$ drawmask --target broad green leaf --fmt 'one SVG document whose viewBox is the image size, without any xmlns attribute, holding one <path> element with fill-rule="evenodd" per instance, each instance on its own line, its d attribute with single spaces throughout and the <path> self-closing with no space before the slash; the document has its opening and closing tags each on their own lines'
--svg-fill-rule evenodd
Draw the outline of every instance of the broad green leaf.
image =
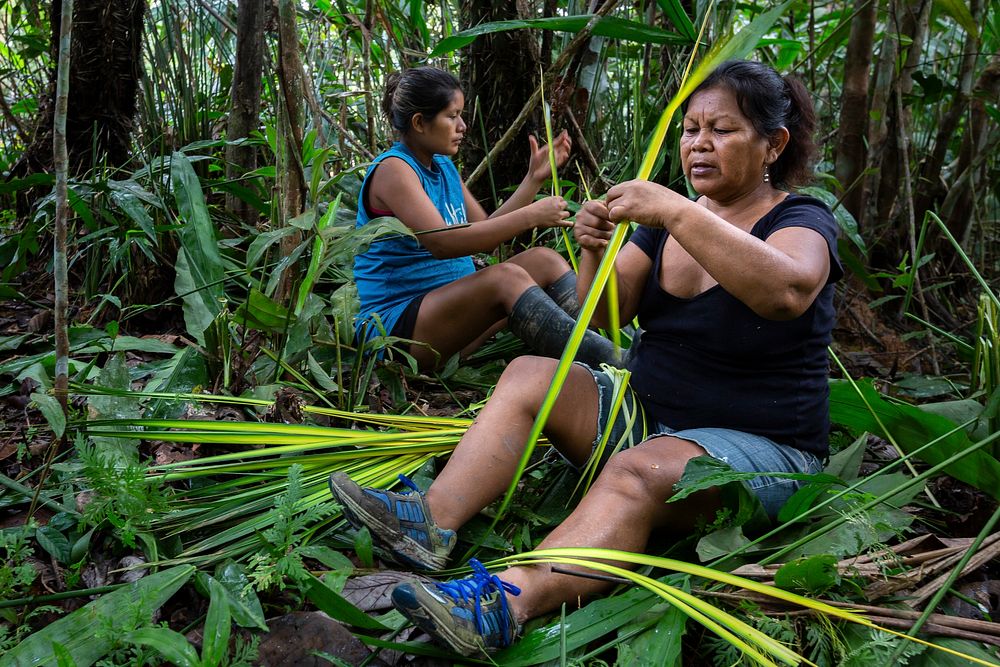
<svg viewBox="0 0 1000 667">
<path fill-rule="evenodd" d="M 160 418 L 176 417 L 183 413 L 186 402 L 171 396 L 170 394 L 189 393 L 210 383 L 204 357 L 192 348 L 186 347 L 176 352 L 172 359 L 166 361 L 157 371 L 147 385 L 147 392 L 163 392 L 165 396 L 152 401 L 148 408 L 148 413 L 151 417 Z"/>
<path fill-rule="evenodd" d="M 657 0 L 658 5 L 670 21 L 677 29 L 681 35 L 693 43 L 697 38 L 697 33 L 691 20 L 688 16 L 680 0 Z"/>
<path fill-rule="evenodd" d="M 194 648 L 184 636 L 177 632 L 168 628 L 158 627 L 144 627 L 128 633 L 122 638 L 126 643 L 149 647 L 158 653 L 170 663 L 179 667 L 200 667 L 198 656 Z M 218 662 L 206 663 L 206 665 L 218 665 Z"/>
<path fill-rule="evenodd" d="M 265 617 L 260 601 L 250 585 L 250 581 L 240 565 L 231 561 L 219 566 L 216 570 L 215 579 L 224 589 L 227 594 L 229 606 L 234 621 L 242 627 L 255 627 L 266 632 L 267 628 Z M 209 577 L 202 573 L 198 573 L 202 576 Z"/>
<path fill-rule="evenodd" d="M 807 186 L 797 189 L 801 194 L 808 195 L 820 200 L 830 207 L 844 237 L 851 241 L 863 256 L 867 256 L 867 247 L 859 231 L 857 222 L 851 213 L 843 206 L 838 206 L 838 199 L 834 194 L 823 188 L 815 186 Z"/>
<path fill-rule="evenodd" d="M 248 247 L 246 259 L 246 268 L 248 271 L 256 267 L 263 256 L 270 247 L 278 242 L 283 238 L 299 232 L 296 228 L 289 226 L 260 233 L 255 236 Z"/>
<path fill-rule="evenodd" d="M 452 35 L 440 41 L 428 57 L 433 58 L 462 48 L 472 43 L 478 36 L 519 29 L 535 29 L 561 31 L 574 33 L 582 30 L 595 15 L 588 15 L 510 20 L 484 23 Z M 602 17 L 595 24 L 591 34 L 595 36 L 611 38 L 643 44 L 665 44 L 686 45 L 691 43 L 691 39 L 683 36 L 641 23 L 614 17 Z"/>
<path fill-rule="evenodd" d="M 819 595 L 839 584 L 841 579 L 837 567 L 837 558 L 830 554 L 821 554 L 791 561 L 781 566 L 775 574 L 775 585 L 789 591 L 813 595 Z"/>
<path fill-rule="evenodd" d="M 304 556 L 316 560 L 332 571 L 336 572 L 349 574 L 354 571 L 354 566 L 350 559 L 345 555 L 326 546 L 313 544 L 300 548 L 299 553 Z"/>
<path fill-rule="evenodd" d="M 228 647 L 231 630 L 231 616 L 227 592 L 221 584 L 210 577 L 207 582 L 210 593 L 210 602 L 205 621 L 203 636 L 202 661 L 203 665 L 220 665 L 228 652 Z"/>
<path fill-rule="evenodd" d="M 115 203 L 131 220 L 137 224 L 154 245 L 158 243 L 153 221 L 144 207 L 137 197 L 130 193 L 125 191 L 116 190 L 112 187 L 111 198 Z"/>
<path fill-rule="evenodd" d="M 307 356 L 307 366 L 313 378 L 320 388 L 328 392 L 335 392 L 339 389 L 337 383 L 332 379 L 315 359 L 310 352 Z"/>
<path fill-rule="evenodd" d="M 381 623 L 363 612 L 315 576 L 309 575 L 305 581 L 303 587 L 304 594 L 316 607 L 336 620 L 355 627 L 372 630 L 385 631 L 389 629 Z"/>
<path fill-rule="evenodd" d="M 8 194 L 17 192 L 23 189 L 29 189 L 38 186 L 44 186 L 51 188 L 54 184 L 55 179 L 53 173 L 45 172 L 38 172 L 23 178 L 16 178 L 0 182 L 0 194 Z"/>
<path fill-rule="evenodd" d="M 847 486 L 848 482 L 857 479 L 859 470 L 866 448 L 868 437 L 867 433 L 862 433 L 852 444 L 831 456 L 823 472 L 829 478 L 814 481 L 806 484 L 795 491 L 782 507 L 777 517 L 778 523 L 789 523 L 812 507 L 821 497 L 834 492 L 833 486 Z"/>
<path fill-rule="evenodd" d="M 56 658 L 56 667 L 76 667 L 76 664 L 72 657 L 66 649 L 59 643 L 57 642 L 53 644 L 53 648 Z"/>
<path fill-rule="evenodd" d="M 822 42 L 817 46 L 813 55 L 813 62 L 825 62 L 830 58 L 831 54 L 844 44 L 849 38 L 850 30 L 853 14 L 847 14 L 842 16 L 839 22 L 832 31 L 824 31 L 824 37 Z"/>
<path fill-rule="evenodd" d="M 824 473 L 834 476 L 846 481 L 852 481 L 858 478 L 860 468 L 866 449 L 868 437 L 866 433 L 862 433 L 852 443 L 835 454 L 831 455 L 827 464 L 824 469 Z"/>
<path fill-rule="evenodd" d="M 175 152 L 171 159 L 171 178 L 179 214 L 184 223 L 178 233 L 181 247 L 178 251 L 175 285 L 176 294 L 183 299 L 185 320 L 188 332 L 200 343 L 204 343 L 203 332 L 221 308 L 220 300 L 223 296 L 222 281 L 224 277 L 222 260 L 218 250 L 216 235 L 199 181 L 189 160 L 184 154 Z"/>
<path fill-rule="evenodd" d="M 855 509 L 865 502 L 902 486 L 910 478 L 900 473 L 893 473 L 870 478 L 856 490 L 822 509 L 817 515 L 828 521 L 848 517 L 847 521 L 842 522 L 796 549 L 789 551 L 792 557 L 828 554 L 843 557 L 864 552 L 868 548 L 901 534 L 914 521 L 914 516 L 908 512 L 898 509 L 913 499 L 923 488 L 924 484 L 917 484 L 891 496 L 886 501 L 860 512 Z"/>
<path fill-rule="evenodd" d="M 218 312 L 219 308 L 214 307 L 212 296 L 215 290 L 208 290 L 208 299 L 204 293 L 206 289 L 201 281 L 205 278 L 197 272 L 197 265 L 188 259 L 187 251 L 182 246 L 179 250 L 175 262 L 175 280 L 174 285 L 175 293 L 183 299 L 183 311 L 186 329 L 199 343 L 204 343 L 203 331 L 211 324 Z M 220 292 L 213 301 L 217 304 L 222 296 Z"/>
<path fill-rule="evenodd" d="M 1000 653 L 996 646 L 965 640 L 941 637 L 935 638 L 935 644 L 993 664 L 1000 664 Z M 964 658 L 935 650 L 928 650 L 912 658 L 906 663 L 907 667 L 965 667 L 971 663 Z"/>
<path fill-rule="evenodd" d="M 972 15 L 967 2 L 960 0 L 935 0 L 936 5 L 958 22 L 968 34 L 977 39 L 979 38 L 979 30 L 976 22 Z"/>
<path fill-rule="evenodd" d="M 96 528 L 92 528 L 78 538 L 72 546 L 69 555 L 68 563 L 73 564 L 80 562 L 89 551 L 90 543 Z"/>
<path fill-rule="evenodd" d="M 238 307 L 233 316 L 235 321 L 245 324 L 249 327 L 266 331 L 279 332 L 284 331 L 290 324 L 291 313 L 283 306 L 279 304 L 254 287 L 250 290 L 247 301 Z"/>
<path fill-rule="evenodd" d="M 729 525 L 712 532 L 699 539 L 695 549 L 699 558 L 703 563 L 728 556 L 738 551 L 742 554 L 759 550 L 755 547 L 746 547 L 751 542 L 744 534 L 742 526 L 734 525 Z"/>
<path fill-rule="evenodd" d="M 92 395 L 88 400 L 91 419 L 134 419 L 140 417 L 142 410 L 137 395 Z M 108 360 L 101 372 L 98 381 L 99 386 L 120 390 L 128 390 L 131 385 L 131 378 L 123 353 L 117 353 Z M 138 461 L 138 456 L 135 446 L 121 438 L 94 435 L 93 442 L 103 451 L 112 452 L 123 461 Z"/>
<path fill-rule="evenodd" d="M 831 420 L 859 432 L 866 431 L 884 438 L 891 436 L 906 453 L 955 430 L 936 445 L 927 449 L 918 456 L 929 463 L 935 464 L 969 447 L 972 443 L 967 434 L 954 423 L 944 417 L 926 412 L 908 404 L 888 402 L 875 390 L 870 381 L 858 381 L 856 391 L 848 381 L 835 380 L 830 383 L 831 392 L 830 399 Z M 971 485 L 996 498 L 1000 498 L 1000 461 L 979 449 L 947 468 L 946 472 L 956 478 Z"/>
<path fill-rule="evenodd" d="M 766 476 L 808 482 L 834 483 L 841 482 L 838 478 L 822 473 L 752 472 L 739 472 L 721 460 L 706 455 L 692 458 L 688 461 L 681 479 L 675 486 L 676 492 L 668 502 L 675 502 L 685 498 L 695 492 L 736 482 L 748 481 L 757 477 Z"/>
<path fill-rule="evenodd" d="M 977 401 L 970 399 L 963 399 L 959 400 L 945 401 L 933 403 L 924 403 L 917 406 L 923 411 L 941 416 L 957 424 L 965 423 L 972 420 L 976 420 L 982 416 L 984 411 L 984 406 Z M 982 437 L 988 434 L 983 433 Z"/>
<path fill-rule="evenodd" d="M 118 336 L 114 341 L 114 350 L 117 352 L 138 351 L 159 354 L 174 354 L 180 349 L 178 346 L 153 338 L 139 338 L 128 336 Z"/>
<path fill-rule="evenodd" d="M 679 609 L 667 604 L 665 610 L 657 607 L 652 610 L 654 613 L 659 612 L 659 617 L 647 630 L 619 644 L 618 665 L 635 665 L 643 667 L 680 667 L 682 642 L 686 629 L 687 616 Z M 628 629 L 627 625 L 619 632 L 623 635 Z"/>
<path fill-rule="evenodd" d="M 56 529 L 50 526 L 41 526 L 35 530 L 35 536 L 39 544 L 43 548 L 53 557 L 61 563 L 68 564 L 70 556 L 70 546 L 68 538 Z"/>
<path fill-rule="evenodd" d="M 180 565 L 148 576 L 105 595 L 34 633 L 4 655 L 4 666 L 19 667 L 54 664 L 56 660 L 53 647 L 57 643 L 62 645 L 79 667 L 89 667 L 111 650 L 121 633 L 130 631 L 134 623 L 149 623 L 153 613 L 189 580 L 195 568 L 188 565 Z"/>
<path fill-rule="evenodd" d="M 51 428 L 56 439 L 60 439 L 65 432 L 66 426 L 66 417 L 62 407 L 57 399 L 53 396 L 37 392 L 30 395 L 32 400 L 39 409 L 45 419 Z"/>
<path fill-rule="evenodd" d="M 364 567 L 370 568 L 374 567 L 374 558 L 373 539 L 367 526 L 364 526 L 354 534 L 353 545 L 356 554 Z"/>
</svg>

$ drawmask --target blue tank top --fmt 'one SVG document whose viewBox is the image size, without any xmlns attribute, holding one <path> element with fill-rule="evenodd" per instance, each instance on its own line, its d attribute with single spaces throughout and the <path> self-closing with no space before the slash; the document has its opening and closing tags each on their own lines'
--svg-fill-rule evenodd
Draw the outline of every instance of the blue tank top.
<svg viewBox="0 0 1000 667">
<path fill-rule="evenodd" d="M 356 321 L 355 338 L 369 340 L 390 331 L 413 299 L 474 272 L 474 264 L 470 256 L 438 260 L 413 237 L 398 236 L 384 238 L 371 243 L 367 251 L 355 257 L 353 271 L 360 301 L 360 311 Z M 450 158 L 435 154 L 430 168 L 423 165 L 403 143 L 397 141 L 391 148 L 378 156 L 367 171 L 359 196 L 357 211 L 356 227 L 360 228 L 371 220 L 365 201 L 365 194 L 372 174 L 377 165 L 387 158 L 396 157 L 406 162 L 418 176 L 425 192 L 447 225 L 464 224 L 467 220 L 460 175 Z"/>
</svg>

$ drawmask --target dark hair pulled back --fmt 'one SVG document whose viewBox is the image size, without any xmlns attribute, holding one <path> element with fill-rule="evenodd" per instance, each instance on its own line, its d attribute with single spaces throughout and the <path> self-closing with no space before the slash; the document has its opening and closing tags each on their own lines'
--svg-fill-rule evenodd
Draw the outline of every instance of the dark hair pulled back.
<svg viewBox="0 0 1000 667">
<path fill-rule="evenodd" d="M 772 68 L 762 63 L 751 61 L 732 60 L 725 62 L 710 74 L 695 90 L 692 95 L 700 91 L 721 86 L 728 88 L 735 94 L 740 110 L 752 123 L 761 136 L 770 138 L 781 127 L 787 128 L 790 136 L 788 144 L 769 169 L 771 182 L 778 187 L 794 187 L 808 183 L 812 177 L 812 164 L 817 151 L 813 136 L 816 118 L 810 95 L 803 84 L 796 77 L 782 77 Z"/>
<path fill-rule="evenodd" d="M 388 75 L 382 102 L 382 110 L 393 128 L 402 135 L 406 135 L 410 129 L 413 116 L 419 113 L 429 120 L 451 103 L 455 91 L 461 89 L 459 81 L 450 73 L 433 67 L 418 67 L 399 72 L 394 72 Z"/>
</svg>

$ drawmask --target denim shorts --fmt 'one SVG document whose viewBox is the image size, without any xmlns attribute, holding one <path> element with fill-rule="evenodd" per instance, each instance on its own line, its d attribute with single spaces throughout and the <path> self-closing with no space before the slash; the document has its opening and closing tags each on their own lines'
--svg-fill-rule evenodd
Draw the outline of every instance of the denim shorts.
<svg viewBox="0 0 1000 667">
<path fill-rule="evenodd" d="M 594 451 L 606 440 L 599 465 L 603 466 L 616 451 L 640 445 L 651 438 L 666 435 L 690 441 L 702 447 L 710 456 L 727 464 L 736 471 L 743 472 L 820 473 L 823 467 L 821 460 L 811 453 L 777 443 L 765 437 L 729 429 L 708 427 L 677 430 L 648 418 L 638 398 L 625 381 L 623 372 L 616 369 L 596 370 L 577 362 L 594 376 L 598 389 L 599 413 Z M 768 516 L 773 519 L 787 500 L 804 483 L 797 480 L 777 478 L 763 474 L 744 482 L 761 503 Z M 616 403 L 620 405 L 608 432 L 607 426 Z"/>
</svg>

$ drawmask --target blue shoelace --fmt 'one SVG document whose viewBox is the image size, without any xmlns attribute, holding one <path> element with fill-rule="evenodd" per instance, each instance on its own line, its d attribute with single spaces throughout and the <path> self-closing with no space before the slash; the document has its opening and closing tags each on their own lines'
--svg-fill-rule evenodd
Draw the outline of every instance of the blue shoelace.
<svg viewBox="0 0 1000 667">
<path fill-rule="evenodd" d="M 481 603 L 482 597 L 495 591 L 499 592 L 499 596 L 502 614 L 510 616 L 505 592 L 517 596 L 521 591 L 518 587 L 503 581 L 497 575 L 491 575 L 477 559 L 473 558 L 468 561 L 473 574 L 467 578 L 435 584 L 437 588 L 457 602 L 464 603 L 475 600 L 475 614 L 477 631 L 485 637 L 487 631 L 483 618 Z M 508 646 L 512 641 L 508 629 L 508 623 L 504 620 L 499 623 L 502 632 L 503 646 Z"/>
<path fill-rule="evenodd" d="M 419 488 L 413 481 L 403 474 L 399 474 L 398 477 L 399 481 L 406 487 L 412 491 L 412 492 L 420 494 L 421 492 Z"/>
</svg>

